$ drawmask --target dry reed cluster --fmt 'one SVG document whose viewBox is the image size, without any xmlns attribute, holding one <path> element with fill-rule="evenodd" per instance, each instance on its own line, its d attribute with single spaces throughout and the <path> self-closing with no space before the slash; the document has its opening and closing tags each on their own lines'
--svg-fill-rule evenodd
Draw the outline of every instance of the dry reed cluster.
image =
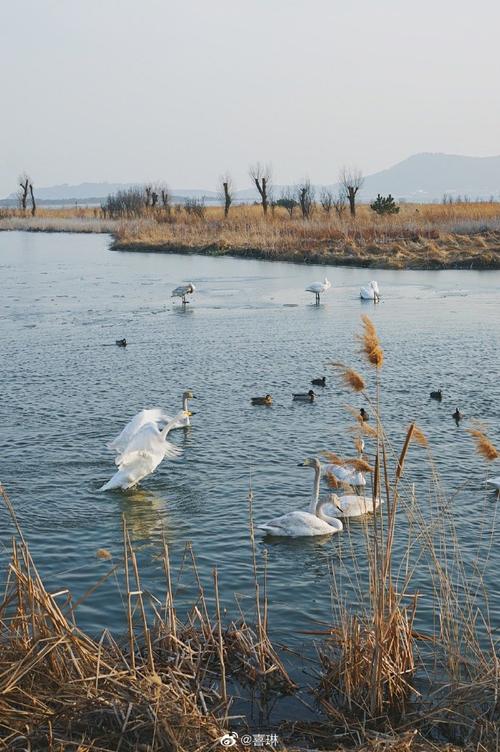
<svg viewBox="0 0 500 752">
<path fill-rule="evenodd" d="M 285 210 L 278 207 L 264 219 L 260 206 L 244 205 L 231 207 L 228 218 L 224 218 L 223 207 L 208 207 L 203 217 L 187 213 L 181 206 L 167 214 L 161 210 L 146 210 L 142 218 L 112 220 L 101 217 L 99 209 L 88 208 L 39 209 L 36 218 L 26 218 L 15 210 L 0 210 L 0 229 L 21 229 L 49 231 L 111 232 L 114 236 L 114 247 L 118 249 L 152 250 L 176 252 L 198 252 L 218 255 L 229 254 L 270 259 L 393 268 L 500 268 L 500 203 L 474 203 L 446 205 L 403 205 L 399 214 L 388 217 L 378 217 L 365 205 L 359 206 L 355 220 L 345 215 L 326 214 L 317 208 L 310 220 L 303 220 L 297 216 L 291 219 Z"/>
</svg>

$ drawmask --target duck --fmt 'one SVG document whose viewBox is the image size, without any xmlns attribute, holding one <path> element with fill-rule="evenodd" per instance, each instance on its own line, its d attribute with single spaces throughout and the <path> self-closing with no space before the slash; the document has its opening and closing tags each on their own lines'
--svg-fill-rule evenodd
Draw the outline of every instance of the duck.
<svg viewBox="0 0 500 752">
<path fill-rule="evenodd" d="M 317 386 L 325 387 L 326 385 L 326 377 L 324 376 L 320 378 L 316 378 L 312 379 L 311 384 Z"/>
<path fill-rule="evenodd" d="M 116 340 L 115 342 L 118 347 L 126 347 L 127 345 L 127 341 L 124 337 L 123 339 Z"/>
<path fill-rule="evenodd" d="M 254 405 L 272 405 L 273 401 L 272 396 L 269 394 L 264 395 L 266 396 L 260 397 L 255 397 L 251 398 L 251 404 Z"/>
<path fill-rule="evenodd" d="M 318 306 L 320 302 L 320 295 L 328 291 L 331 287 L 331 283 L 325 275 L 324 282 L 315 282 L 304 289 L 307 291 L 315 294 L 315 302 Z"/>
<path fill-rule="evenodd" d="M 181 297 L 182 305 L 186 305 L 189 301 L 186 300 L 186 295 L 193 294 L 196 290 L 195 286 L 191 283 L 187 283 L 189 284 L 179 286 L 175 288 L 172 292 L 171 297 Z"/>
<path fill-rule="evenodd" d="M 377 281 L 371 281 L 367 286 L 360 289 L 360 298 L 363 300 L 370 300 L 374 302 L 380 302 L 380 295 Z"/>
<path fill-rule="evenodd" d="M 365 409 L 361 407 L 360 412 L 360 419 L 364 422 L 370 421 L 369 420 L 369 416 Z"/>
<path fill-rule="evenodd" d="M 305 467 L 313 467 L 315 472 L 312 498 L 307 511 L 298 510 L 290 512 L 270 520 L 257 526 L 257 530 L 269 535 L 295 538 L 300 537 L 306 537 L 335 534 L 343 530 L 343 524 L 339 518 L 326 516 L 322 511 L 323 507 L 329 502 L 329 498 L 319 499 L 319 495 L 321 472 L 321 462 L 316 458 L 308 458 L 298 465 Z"/>
<path fill-rule="evenodd" d="M 463 414 L 460 411 L 458 406 L 452 416 L 458 426 L 460 422 L 463 418 Z"/>
<path fill-rule="evenodd" d="M 293 396 L 293 401 L 303 401 L 312 402 L 314 401 L 316 396 L 315 392 L 311 389 L 306 393 L 294 393 Z"/>
<path fill-rule="evenodd" d="M 435 400 L 440 401 L 442 400 L 442 391 L 440 388 L 439 390 L 433 391 L 430 392 L 430 398 Z"/>
</svg>

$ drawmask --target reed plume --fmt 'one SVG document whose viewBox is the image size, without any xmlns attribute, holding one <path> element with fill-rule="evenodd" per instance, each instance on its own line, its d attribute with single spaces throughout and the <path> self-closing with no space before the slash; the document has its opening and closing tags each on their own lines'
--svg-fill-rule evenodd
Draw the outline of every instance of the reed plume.
<svg viewBox="0 0 500 752">
<path fill-rule="evenodd" d="M 339 371 L 342 381 L 355 392 L 361 392 L 365 390 L 366 386 L 364 379 L 358 372 L 353 369 L 348 367 L 345 364 L 332 362 L 328 364 Z"/>
<path fill-rule="evenodd" d="M 428 439 L 420 428 L 415 424 L 413 424 L 413 430 L 411 438 L 413 440 L 420 445 L 424 447 L 428 447 Z"/>
<path fill-rule="evenodd" d="M 384 359 L 384 353 L 377 334 L 376 329 L 372 321 L 367 315 L 363 315 L 362 318 L 364 332 L 359 338 L 362 345 L 362 351 L 369 363 L 379 369 L 382 367 Z"/>
<path fill-rule="evenodd" d="M 500 454 L 486 434 L 481 428 L 477 427 L 478 428 L 471 428 L 467 429 L 468 433 L 473 437 L 476 445 L 476 452 L 485 459 L 490 462 L 499 458 Z"/>
</svg>

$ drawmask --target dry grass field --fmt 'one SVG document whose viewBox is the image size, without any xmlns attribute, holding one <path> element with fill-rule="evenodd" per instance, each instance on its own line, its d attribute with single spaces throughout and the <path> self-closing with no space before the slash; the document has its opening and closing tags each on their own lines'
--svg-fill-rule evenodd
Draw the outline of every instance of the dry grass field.
<svg viewBox="0 0 500 752">
<path fill-rule="evenodd" d="M 351 218 L 346 210 L 340 217 L 332 210 L 328 215 L 317 206 L 310 219 L 304 221 L 296 208 L 293 218 L 281 207 L 270 209 L 266 219 L 259 205 L 234 205 L 225 219 L 222 207 L 206 207 L 201 217 L 188 212 L 181 206 L 173 206 L 167 213 L 163 208 L 145 209 L 141 216 L 116 219 L 105 218 L 99 208 L 40 209 L 35 217 L 24 216 L 17 210 L 4 210 L 0 215 L 0 230 L 21 229 L 36 231 L 104 232 L 113 234 L 113 249 L 201 253 L 215 255 L 232 255 L 288 261 L 400 269 L 434 269 L 457 268 L 500 269 L 500 204 L 493 202 L 469 202 L 458 204 L 402 204 L 398 215 L 378 216 L 366 205 L 358 206 L 356 218 Z"/>
</svg>

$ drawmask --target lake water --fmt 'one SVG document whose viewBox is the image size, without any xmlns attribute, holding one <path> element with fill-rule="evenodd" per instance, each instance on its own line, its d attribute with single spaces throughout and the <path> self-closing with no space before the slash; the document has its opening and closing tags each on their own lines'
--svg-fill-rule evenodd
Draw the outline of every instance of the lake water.
<svg viewBox="0 0 500 752">
<path fill-rule="evenodd" d="M 308 505 L 313 475 L 296 464 L 325 449 L 352 456 L 351 418 L 344 405 L 362 406 L 363 402 L 342 388 L 324 365 L 331 358 L 364 370 L 355 340 L 362 313 L 371 313 L 385 350 L 382 405 L 385 423 L 395 447 L 401 446 L 407 424 L 414 418 L 428 435 L 444 488 L 453 496 L 451 512 L 459 522 L 458 534 L 466 562 L 477 554 L 480 539 L 485 543 L 497 506 L 493 492 L 484 490 L 484 477 L 500 474 L 476 457 L 464 424 L 457 427 L 450 416 L 456 408 L 485 422 L 498 446 L 500 406 L 499 352 L 500 272 L 409 272 L 320 267 L 223 258 L 109 251 L 106 236 L 14 233 L 0 233 L 1 326 L 0 478 L 10 495 L 40 571 L 54 591 L 69 587 L 77 598 L 109 570 L 110 564 L 95 557 L 99 547 L 121 556 L 121 521 L 124 514 L 138 552 L 145 586 L 162 596 L 163 579 L 158 559 L 164 530 L 177 572 L 187 540 L 193 542 L 203 580 L 210 584 L 212 567 L 218 564 L 224 603 L 235 613 L 233 591 L 244 597 L 252 594 L 247 495 L 252 484 L 255 521 Z M 345 532 L 327 540 L 263 541 L 257 547 L 268 550 L 272 634 L 280 641 L 309 650 L 309 639 L 299 633 L 316 628 L 331 615 L 328 566 L 339 560 L 347 540 Z M 182 391 L 189 386 L 197 396 L 191 429 L 169 435 L 184 451 L 181 461 L 165 462 L 133 492 L 98 493 L 98 488 L 114 473 L 113 457 L 105 445 L 140 408 L 159 405 L 173 413 L 180 409 Z M 79 623 L 94 632 L 106 627 L 123 631 L 122 597 L 116 581 L 110 577 L 79 609 Z M 496 580 L 500 564 L 499 536 L 495 532 L 486 577 L 493 623 L 500 624 L 500 600 Z M 422 449 L 409 452 L 408 476 L 425 495 L 429 474 Z M 292 392 L 309 390 L 311 378 L 327 374 L 327 385 L 314 404 L 292 403 Z M 188 280 L 195 284 L 198 292 L 185 310 L 169 296 L 173 287 Z M 357 291 L 372 278 L 377 278 L 383 297 L 380 305 L 362 304 Z M 318 308 L 304 287 L 327 274 L 333 286 Z M 177 591 L 180 604 L 189 604 L 194 592 L 190 576 L 184 576 Z M 2 509 L 1 557 L 6 560 L 10 529 Z M 273 408 L 251 407 L 251 396 L 272 393 Z M 350 525 L 349 536 L 354 547 L 364 534 L 360 522 Z M 423 599 L 420 620 L 432 622 L 432 607 Z M 429 401 L 429 391 L 443 387 L 443 403 Z M 123 336 L 130 342 L 125 350 L 113 345 Z M 423 593 L 429 574 L 422 568 L 420 575 Z M 405 533 L 395 548 L 406 545 Z"/>
</svg>

